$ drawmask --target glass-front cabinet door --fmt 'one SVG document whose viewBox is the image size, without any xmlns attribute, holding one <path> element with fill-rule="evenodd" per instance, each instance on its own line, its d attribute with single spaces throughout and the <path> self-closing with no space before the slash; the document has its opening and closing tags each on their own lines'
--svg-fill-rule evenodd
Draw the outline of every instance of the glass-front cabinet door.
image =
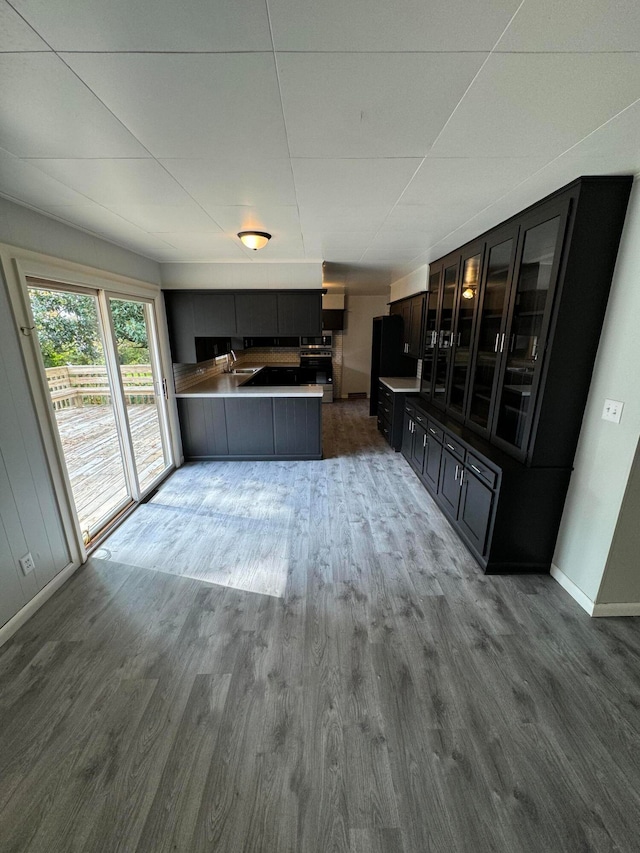
<svg viewBox="0 0 640 853">
<path fill-rule="evenodd" d="M 432 396 L 435 373 L 435 360 L 437 345 L 437 323 L 441 270 L 440 266 L 432 265 L 430 272 L 425 317 L 422 373 L 421 384 L 421 395 L 430 400 Z"/>
<path fill-rule="evenodd" d="M 473 247 L 462 257 L 460 280 L 456 300 L 457 304 L 453 334 L 453 349 L 451 373 L 449 387 L 448 409 L 454 416 L 463 417 L 465 409 L 466 393 L 470 362 L 473 327 L 478 303 L 482 256 L 482 244 Z"/>
<path fill-rule="evenodd" d="M 517 239 L 517 228 L 511 228 L 498 234 L 486 245 L 484 279 L 479 299 L 475 354 L 469 389 L 467 423 L 482 433 L 488 434 L 491 422 L 493 391 L 496 381 L 501 344 L 504 348 L 504 327 L 509 286 L 511 279 Z"/>
<path fill-rule="evenodd" d="M 494 432 L 496 438 L 510 447 L 524 452 L 530 431 L 540 369 L 544 352 L 549 317 L 559 262 L 559 249 L 562 243 L 568 205 L 563 204 L 560 210 L 556 206 L 555 215 L 538 216 L 531 223 L 522 223 L 520 246 L 509 313 L 509 324 L 506 333 Z"/>
<path fill-rule="evenodd" d="M 442 280 L 438 320 L 437 348 L 435 362 L 435 377 L 432 396 L 433 402 L 444 408 L 446 399 L 447 383 L 452 353 L 454 310 L 459 267 L 459 255 L 454 258 L 445 259 Z"/>
</svg>

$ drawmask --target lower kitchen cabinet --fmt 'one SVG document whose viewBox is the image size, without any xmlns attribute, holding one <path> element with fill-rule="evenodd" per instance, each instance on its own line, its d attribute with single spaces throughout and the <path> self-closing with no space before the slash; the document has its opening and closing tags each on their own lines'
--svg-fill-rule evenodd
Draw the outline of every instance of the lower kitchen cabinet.
<svg viewBox="0 0 640 853">
<path fill-rule="evenodd" d="M 378 385 L 377 423 L 378 428 L 393 449 L 397 451 L 401 450 L 403 439 L 404 404 L 408 394 L 404 392 L 393 392 L 382 381 Z"/>
<path fill-rule="evenodd" d="M 185 459 L 255 460 L 284 459 L 320 459 L 322 455 L 322 399 L 315 397 L 266 397 L 262 398 L 238 397 L 194 397 L 177 398 L 184 455 Z"/>
<path fill-rule="evenodd" d="M 414 398 L 405 400 L 402 453 L 480 565 L 489 573 L 545 572 L 549 570 L 571 470 L 556 468 L 531 468 L 501 452 L 471 433 L 466 433 L 460 425 L 426 408 Z"/>
</svg>

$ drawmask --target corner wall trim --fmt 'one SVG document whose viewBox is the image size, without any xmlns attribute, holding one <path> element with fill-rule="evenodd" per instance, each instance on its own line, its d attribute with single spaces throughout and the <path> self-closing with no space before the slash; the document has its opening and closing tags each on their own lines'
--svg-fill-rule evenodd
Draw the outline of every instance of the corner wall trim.
<svg viewBox="0 0 640 853">
<path fill-rule="evenodd" d="M 572 581 L 553 563 L 550 570 L 551 575 L 590 616 L 596 615 L 594 613 L 595 603 Z"/>
<path fill-rule="evenodd" d="M 593 617 L 607 617 L 640 616 L 640 602 L 621 602 L 617 603 L 608 603 L 594 604 Z"/>
<path fill-rule="evenodd" d="M 0 647 L 9 640 L 25 622 L 51 598 L 56 591 L 80 568 L 81 563 L 71 562 L 63 569 L 6 623 L 0 629 Z"/>
</svg>

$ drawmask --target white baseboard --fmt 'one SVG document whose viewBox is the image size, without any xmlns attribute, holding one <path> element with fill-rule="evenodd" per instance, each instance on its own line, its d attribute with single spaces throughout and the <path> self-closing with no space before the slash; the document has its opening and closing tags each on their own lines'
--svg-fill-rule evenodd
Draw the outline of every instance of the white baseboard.
<svg viewBox="0 0 640 853">
<path fill-rule="evenodd" d="M 556 566 L 552 564 L 550 574 L 581 606 L 591 617 L 607 617 L 640 616 L 640 602 L 598 603 L 594 602 Z"/>
<path fill-rule="evenodd" d="M 69 579 L 80 566 L 80 563 L 72 562 L 63 569 L 41 590 L 28 602 L 6 623 L 0 629 L 0 646 L 7 642 L 26 621 Z"/>
<path fill-rule="evenodd" d="M 594 610 L 595 604 L 580 588 L 563 573 L 556 565 L 552 564 L 550 571 L 551 576 L 565 589 L 590 616 L 594 616 Z"/>
<path fill-rule="evenodd" d="M 595 604 L 592 616 L 597 617 L 640 616 L 640 602 L 620 602 L 618 603 L 609 603 Z"/>
</svg>

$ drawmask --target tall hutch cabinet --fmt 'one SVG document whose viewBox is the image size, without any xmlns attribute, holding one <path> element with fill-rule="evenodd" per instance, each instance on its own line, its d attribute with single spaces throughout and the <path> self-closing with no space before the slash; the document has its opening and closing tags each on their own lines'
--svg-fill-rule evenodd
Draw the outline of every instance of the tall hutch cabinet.
<svg viewBox="0 0 640 853">
<path fill-rule="evenodd" d="M 582 177 L 506 222 L 430 265 L 429 295 L 424 324 L 422 377 L 419 397 L 407 402 L 403 452 L 486 571 L 540 571 L 549 569 L 582 420 L 632 181 L 631 177 Z M 415 453 L 418 439 L 423 445 L 421 453 Z"/>
</svg>

